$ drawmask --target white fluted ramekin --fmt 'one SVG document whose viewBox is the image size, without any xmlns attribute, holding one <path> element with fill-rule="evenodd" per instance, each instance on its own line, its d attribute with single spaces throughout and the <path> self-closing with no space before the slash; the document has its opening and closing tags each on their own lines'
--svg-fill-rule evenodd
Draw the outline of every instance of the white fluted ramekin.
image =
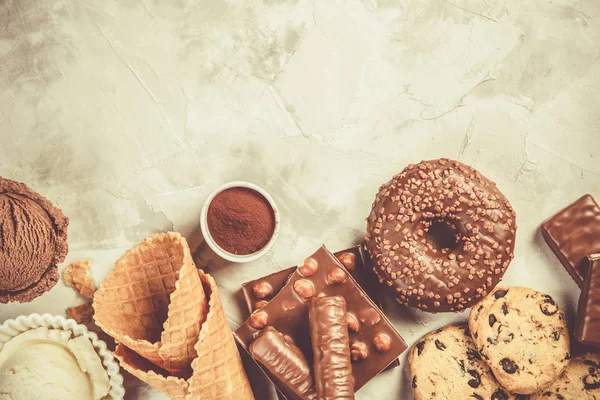
<svg viewBox="0 0 600 400">
<path fill-rule="evenodd" d="M 42 315 L 34 313 L 27 316 L 22 315 L 14 319 L 7 319 L 0 327 L 0 352 L 6 342 L 14 337 L 26 331 L 37 328 L 44 327 L 51 329 L 59 329 L 71 331 L 75 337 L 83 336 L 87 338 L 92 344 L 97 353 L 101 359 L 104 367 L 108 374 L 110 383 L 109 398 L 113 400 L 123 400 L 125 392 L 123 385 L 123 378 L 120 372 L 119 366 L 108 349 L 105 342 L 99 339 L 95 333 L 89 331 L 85 326 L 78 324 L 73 319 L 67 319 L 61 316 L 54 316 L 47 314 Z"/>
</svg>

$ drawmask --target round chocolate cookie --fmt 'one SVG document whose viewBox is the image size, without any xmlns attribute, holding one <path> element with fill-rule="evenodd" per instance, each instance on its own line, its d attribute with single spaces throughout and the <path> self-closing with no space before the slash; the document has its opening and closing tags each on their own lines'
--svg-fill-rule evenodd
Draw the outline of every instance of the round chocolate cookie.
<svg viewBox="0 0 600 400">
<path fill-rule="evenodd" d="M 473 317 L 470 323 L 472 337 L 483 359 L 487 362 L 496 378 L 502 386 L 513 393 L 528 394 L 535 393 L 548 387 L 560 376 L 570 359 L 570 340 L 564 313 L 549 295 L 525 287 L 499 288 L 484 301 L 484 308 L 475 307 L 472 311 Z M 489 298 L 493 300 L 490 305 Z"/>
<path fill-rule="evenodd" d="M 573 358 L 559 379 L 553 383 L 550 387 L 543 391 L 535 394 L 529 399 L 533 400 L 568 400 L 572 399 L 583 400 L 600 400 L 600 355 L 588 353 Z"/>
<path fill-rule="evenodd" d="M 367 222 L 366 248 L 374 263 L 374 271 L 381 283 L 393 289 L 397 302 L 432 312 L 461 311 L 471 306 L 484 297 L 499 281 L 513 258 L 516 230 L 515 212 L 508 201 L 497 188 L 495 183 L 481 175 L 478 171 L 460 162 L 446 159 L 439 159 L 408 166 L 390 181 L 380 187 Z"/>
<path fill-rule="evenodd" d="M 449 326 L 429 333 L 417 341 L 410 351 L 408 359 L 413 392 L 416 400 L 462 399 L 483 400 L 504 400 L 526 398 L 524 397 L 516 397 L 501 387 L 492 374 L 488 366 L 481 358 L 477 351 L 466 326 Z"/>
</svg>

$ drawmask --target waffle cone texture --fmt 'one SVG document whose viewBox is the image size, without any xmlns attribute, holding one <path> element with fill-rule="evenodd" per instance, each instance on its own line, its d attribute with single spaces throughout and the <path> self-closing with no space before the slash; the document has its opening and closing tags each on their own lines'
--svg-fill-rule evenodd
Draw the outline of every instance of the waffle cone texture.
<svg viewBox="0 0 600 400">
<path fill-rule="evenodd" d="M 94 296 L 95 321 L 98 326 L 120 343 L 115 352 L 123 368 L 141 380 L 174 399 L 205 399 L 210 400 L 233 399 L 254 399 L 252 392 L 222 306 L 214 278 L 195 268 L 186 240 L 178 234 L 169 232 L 155 235 L 146 239 L 115 263 L 115 269 L 102 284 Z"/>
</svg>

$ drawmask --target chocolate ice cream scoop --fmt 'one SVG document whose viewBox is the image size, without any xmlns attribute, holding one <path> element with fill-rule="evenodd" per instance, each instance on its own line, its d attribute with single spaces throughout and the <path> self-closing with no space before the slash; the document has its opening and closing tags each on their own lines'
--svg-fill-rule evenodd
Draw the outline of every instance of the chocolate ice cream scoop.
<svg viewBox="0 0 600 400">
<path fill-rule="evenodd" d="M 58 208 L 54 207 L 51 202 L 32 190 L 24 184 L 0 177 L 0 304 L 14 301 L 23 302 L 30 301 L 51 289 L 58 280 L 58 272 L 56 264 L 63 261 L 68 251 L 67 238 L 67 228 L 69 221 Z"/>
</svg>

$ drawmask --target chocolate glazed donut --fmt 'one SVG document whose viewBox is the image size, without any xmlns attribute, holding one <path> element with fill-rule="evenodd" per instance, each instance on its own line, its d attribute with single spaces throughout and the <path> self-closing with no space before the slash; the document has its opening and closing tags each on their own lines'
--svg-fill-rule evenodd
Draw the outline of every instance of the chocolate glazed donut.
<svg viewBox="0 0 600 400">
<path fill-rule="evenodd" d="M 439 159 L 408 166 L 380 188 L 367 221 L 366 248 L 373 262 L 373 269 L 381 283 L 393 289 L 397 302 L 431 312 L 461 311 L 471 306 L 484 297 L 497 285 L 513 258 L 516 232 L 516 215 L 509 202 L 492 181 L 483 176 L 476 170 L 457 161 L 446 159 Z"/>
</svg>

